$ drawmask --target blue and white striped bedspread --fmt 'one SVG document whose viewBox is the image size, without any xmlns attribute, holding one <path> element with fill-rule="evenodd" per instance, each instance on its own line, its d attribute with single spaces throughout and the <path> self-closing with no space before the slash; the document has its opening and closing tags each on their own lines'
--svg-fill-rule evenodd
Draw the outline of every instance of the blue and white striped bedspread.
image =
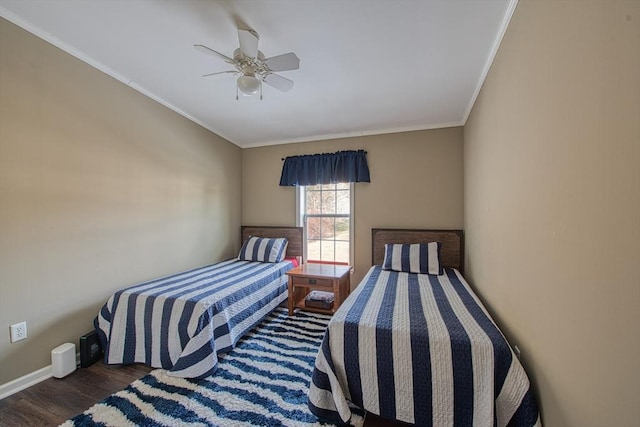
<svg viewBox="0 0 640 427">
<path fill-rule="evenodd" d="M 541 426 L 537 407 L 527 376 L 504 337 L 458 271 L 448 268 L 442 276 L 392 272 L 375 265 L 334 315 L 329 325 L 317 357 L 309 393 L 309 407 L 319 418 L 348 423 L 351 416 L 348 400 L 372 413 L 422 426 Z"/>
<path fill-rule="evenodd" d="M 102 308 L 94 323 L 102 341 L 105 352 L 105 363 L 112 364 L 142 363 L 154 367 L 167 369 L 171 375 L 188 378 L 206 377 L 214 372 L 218 354 L 230 351 L 239 339 L 287 297 L 287 271 L 292 268 L 291 262 L 269 263 L 241 261 L 233 259 L 147 282 L 116 292 Z"/>
</svg>

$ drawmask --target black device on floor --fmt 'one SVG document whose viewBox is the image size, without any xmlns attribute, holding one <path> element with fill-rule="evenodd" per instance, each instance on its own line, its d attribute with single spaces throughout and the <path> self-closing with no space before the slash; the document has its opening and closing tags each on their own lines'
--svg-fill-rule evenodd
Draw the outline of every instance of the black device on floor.
<svg viewBox="0 0 640 427">
<path fill-rule="evenodd" d="M 88 367 L 94 363 L 102 357 L 102 350 L 100 344 L 99 338 L 97 332 L 94 330 L 80 337 L 79 341 L 80 343 L 80 366 L 84 368 Z"/>
</svg>

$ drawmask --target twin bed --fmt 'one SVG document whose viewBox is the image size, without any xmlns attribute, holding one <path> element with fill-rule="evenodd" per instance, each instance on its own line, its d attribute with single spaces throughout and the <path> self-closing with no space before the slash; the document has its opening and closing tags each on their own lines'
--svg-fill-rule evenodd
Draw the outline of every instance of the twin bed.
<svg viewBox="0 0 640 427">
<path fill-rule="evenodd" d="M 332 317 L 316 360 L 309 393 L 309 408 L 318 417 L 338 423 L 350 423 L 352 404 L 387 419 L 403 421 L 421 426 L 529 426 L 540 425 L 537 407 L 526 374 L 504 337 L 463 277 L 463 231 L 372 229 L 372 267 L 359 285 Z"/>
<path fill-rule="evenodd" d="M 462 231 L 372 229 L 372 267 L 362 281 L 332 317 L 319 351 L 309 389 L 309 408 L 318 418 L 341 424 L 349 424 L 354 405 L 388 419 L 421 425 L 540 426 L 538 411 L 527 376 L 506 340 L 463 277 L 464 247 Z M 271 244 L 278 238 L 287 238 L 286 258 L 302 256 L 302 227 L 243 227 L 240 257 L 141 284 L 116 292 L 103 307 L 95 323 L 105 351 L 105 362 L 112 364 L 142 363 L 167 369 L 171 375 L 192 378 L 206 377 L 214 372 L 220 354 L 230 351 L 244 334 L 287 298 L 287 272 L 294 264 L 277 256 L 269 262 L 256 262 L 256 255 L 265 248 L 246 243 L 259 236 Z"/>
<path fill-rule="evenodd" d="M 243 247 L 239 259 L 232 259 L 139 284 L 116 292 L 101 309 L 95 323 L 105 354 L 105 362 L 109 364 L 124 364 L 139 363 L 168 370 L 171 375 L 189 378 L 206 377 L 214 372 L 220 354 L 230 351 L 242 336 L 287 298 L 287 271 L 294 266 L 290 259 L 302 256 L 302 227 L 241 227 Z M 286 238 L 286 252 L 265 245 L 282 242 Z M 246 246 L 252 236 L 262 238 L 263 248 L 257 244 Z M 267 252 L 275 255 L 268 260 Z"/>
</svg>

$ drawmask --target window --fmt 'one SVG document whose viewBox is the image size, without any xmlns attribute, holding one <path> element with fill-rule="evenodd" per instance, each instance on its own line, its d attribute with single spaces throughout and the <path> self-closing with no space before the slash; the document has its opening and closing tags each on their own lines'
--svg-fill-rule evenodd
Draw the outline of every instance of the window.
<svg viewBox="0 0 640 427">
<path fill-rule="evenodd" d="M 298 187 L 298 217 L 299 225 L 303 226 L 305 230 L 304 248 L 306 261 L 315 262 L 347 264 L 351 264 L 353 249 L 352 241 L 353 231 L 353 183 L 339 183 Z"/>
</svg>

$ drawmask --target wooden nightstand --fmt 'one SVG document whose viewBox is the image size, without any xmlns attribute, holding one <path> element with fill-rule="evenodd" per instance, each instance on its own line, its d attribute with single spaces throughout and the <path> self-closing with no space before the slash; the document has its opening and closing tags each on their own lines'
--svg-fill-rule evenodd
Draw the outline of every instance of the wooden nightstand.
<svg viewBox="0 0 640 427">
<path fill-rule="evenodd" d="M 350 277 L 351 267 L 346 265 L 323 264 L 317 263 L 305 263 L 287 272 L 289 277 L 288 288 L 288 308 L 290 316 L 294 314 L 295 307 L 302 310 L 331 314 L 335 312 L 350 293 Z M 334 300 L 333 307 L 329 309 L 305 306 L 305 297 L 311 290 L 318 290 L 332 292 L 334 293 Z"/>
</svg>

